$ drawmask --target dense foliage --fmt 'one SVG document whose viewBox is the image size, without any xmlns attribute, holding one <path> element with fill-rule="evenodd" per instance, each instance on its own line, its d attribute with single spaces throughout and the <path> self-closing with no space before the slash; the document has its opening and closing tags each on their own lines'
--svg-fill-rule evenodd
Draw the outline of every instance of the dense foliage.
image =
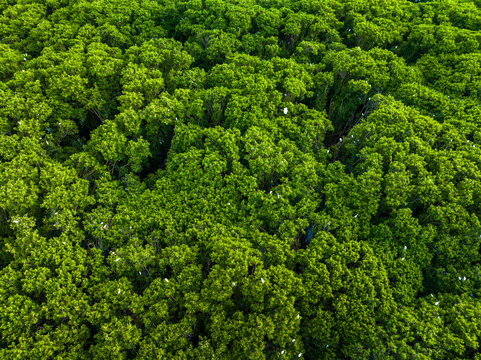
<svg viewBox="0 0 481 360">
<path fill-rule="evenodd" d="M 481 0 L 128 0 L 1 0 L 0 5 L 0 313 L 0 359 L 481 359 Z"/>
</svg>

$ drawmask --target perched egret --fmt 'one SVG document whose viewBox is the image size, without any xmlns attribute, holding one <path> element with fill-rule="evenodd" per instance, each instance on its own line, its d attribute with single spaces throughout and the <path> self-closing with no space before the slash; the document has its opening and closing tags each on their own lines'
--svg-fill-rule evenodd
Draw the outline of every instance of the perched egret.
<svg viewBox="0 0 481 360">
<path fill-rule="evenodd" d="M 288 113 L 288 109 L 286 108 L 284 108 L 283 112 L 284 110 L 284 114 L 287 114 Z"/>
<path fill-rule="evenodd" d="M 167 282 L 168 282 L 170 281 L 166 278 L 163 279 Z"/>
<path fill-rule="evenodd" d="M 435 303 L 436 307 L 439 303 L 439 301 L 435 302 Z"/>
<path fill-rule="evenodd" d="M 264 285 L 264 280 L 261 276 L 261 281 Z"/>
<path fill-rule="evenodd" d="M 295 341 L 295 339 L 292 339 L 293 344 Z"/>
<path fill-rule="evenodd" d="M 281 353 L 282 356 L 284 354 L 284 350 L 282 350 Z"/>
<path fill-rule="evenodd" d="M 405 260 L 404 256 L 402 259 L 401 257 L 401 261 L 404 261 Z"/>
<path fill-rule="evenodd" d="M 302 355 L 302 353 L 299 353 L 298 355 L 299 359 Z"/>
<path fill-rule="evenodd" d="M 121 258 L 118 258 L 114 261 L 118 262 L 120 259 Z"/>
<path fill-rule="evenodd" d="M 118 290 L 118 294 L 122 293 L 121 292 L 120 287 Z"/>
</svg>

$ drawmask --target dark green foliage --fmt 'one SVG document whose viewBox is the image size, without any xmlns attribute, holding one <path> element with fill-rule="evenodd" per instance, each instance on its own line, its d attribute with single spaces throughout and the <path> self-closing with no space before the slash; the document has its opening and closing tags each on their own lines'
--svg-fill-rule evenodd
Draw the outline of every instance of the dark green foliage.
<svg viewBox="0 0 481 360">
<path fill-rule="evenodd" d="M 479 0 L 418 1 L 396 0 L 241 0 L 129 1 L 3 0 L 0 9 L 0 359 L 481 359 L 481 4 Z"/>
</svg>

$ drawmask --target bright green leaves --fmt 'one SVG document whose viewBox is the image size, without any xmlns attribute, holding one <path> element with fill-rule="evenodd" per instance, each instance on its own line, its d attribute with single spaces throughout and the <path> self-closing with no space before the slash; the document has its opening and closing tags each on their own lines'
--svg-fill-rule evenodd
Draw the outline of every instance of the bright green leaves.
<svg viewBox="0 0 481 360">
<path fill-rule="evenodd" d="M 287 0 L 83 1 L 47 0 L 39 3 L 3 1 L 0 5 L 0 242 L 0 358 L 201 359 L 369 359 L 463 359 L 479 357 L 481 197 L 480 66 L 479 0 L 436 1 Z"/>
<path fill-rule="evenodd" d="M 348 241 L 340 243 L 331 235 L 321 231 L 310 243 L 306 249 L 298 252 L 298 260 L 306 290 L 306 296 L 298 300 L 303 318 L 301 330 L 305 333 L 304 337 L 311 345 L 309 349 L 310 355 L 318 357 L 341 344 L 345 344 L 340 351 L 356 355 L 360 358 L 365 354 L 369 354 L 369 349 L 363 349 L 358 342 L 365 343 L 375 342 L 379 330 L 384 325 L 394 308 L 394 303 L 390 293 L 387 276 L 383 266 L 376 258 L 367 244 L 353 241 Z"/>
<path fill-rule="evenodd" d="M 137 110 L 143 105 L 144 100 L 149 101 L 156 97 L 160 92 L 164 84 L 160 70 L 154 70 L 150 71 L 143 66 L 138 66 L 134 64 L 129 64 L 123 71 L 121 83 L 122 83 L 125 94 L 119 96 L 119 100 L 121 105 L 121 109 L 127 109 L 131 108 Z"/>
<path fill-rule="evenodd" d="M 124 175 L 127 169 L 136 172 L 140 171 L 144 162 L 151 154 L 149 148 L 149 143 L 140 136 L 134 140 L 128 140 L 117 124 L 113 120 L 108 120 L 92 133 L 92 137 L 87 146 L 90 151 L 101 155 L 105 162 L 105 164 L 111 173 L 118 172 L 120 176 Z M 129 116 L 128 111 L 124 116 L 124 118 Z M 123 123 L 124 127 L 131 125 Z"/>
<path fill-rule="evenodd" d="M 119 320 L 115 318 L 110 322 L 102 324 L 100 330 L 95 337 L 96 344 L 90 349 L 92 356 L 99 359 L 126 359 L 129 350 L 135 349 L 141 337 L 141 330 L 131 323 L 130 318 L 125 317 Z"/>
</svg>

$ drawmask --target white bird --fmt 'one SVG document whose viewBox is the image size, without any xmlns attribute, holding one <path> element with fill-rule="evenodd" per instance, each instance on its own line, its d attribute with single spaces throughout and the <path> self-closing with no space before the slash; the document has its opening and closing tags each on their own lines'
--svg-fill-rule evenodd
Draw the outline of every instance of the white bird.
<svg viewBox="0 0 481 360">
<path fill-rule="evenodd" d="M 439 301 L 435 302 L 435 305 L 438 305 L 439 303 Z"/>
<path fill-rule="evenodd" d="M 458 280 L 461 281 L 462 279 L 462 277 L 458 277 Z"/>
<path fill-rule="evenodd" d="M 328 148 L 327 153 L 330 153 L 330 150 Z M 481 235 L 480 236 L 481 238 Z"/>
<path fill-rule="evenodd" d="M 167 282 L 168 282 L 170 281 L 166 278 L 163 279 Z"/>
<path fill-rule="evenodd" d="M 302 355 L 302 353 L 299 353 L 298 355 L 299 359 Z"/>
<path fill-rule="evenodd" d="M 232 203 L 227 203 L 228 206 L 232 205 L 230 204 Z"/>
<path fill-rule="evenodd" d="M 18 220 L 16 219 L 12 221 L 17 224 L 18 222 Z"/>
<path fill-rule="evenodd" d="M 288 109 L 286 108 L 284 108 L 283 112 L 284 110 L 284 114 L 287 114 L 288 113 Z"/>
<path fill-rule="evenodd" d="M 118 294 L 122 293 L 121 292 L 120 287 L 118 290 Z"/>
<path fill-rule="evenodd" d="M 327 349 L 329 346 L 329 344 L 327 344 L 326 347 Z"/>
<path fill-rule="evenodd" d="M 139 271 L 139 275 L 141 275 L 141 271 Z"/>
<path fill-rule="evenodd" d="M 237 284 L 234 282 L 232 282 L 232 286 L 235 286 Z"/>
<path fill-rule="evenodd" d="M 118 262 L 120 259 L 121 258 L 118 258 L 114 261 Z"/>
<path fill-rule="evenodd" d="M 295 341 L 295 339 L 292 339 L 293 344 Z"/>
<path fill-rule="evenodd" d="M 339 141 L 342 142 L 343 141 L 342 138 L 339 138 Z"/>
<path fill-rule="evenodd" d="M 61 242 L 64 244 L 65 246 L 65 242 Z"/>
<path fill-rule="evenodd" d="M 49 143 L 50 142 L 46 141 L 46 144 L 49 145 Z"/>
<path fill-rule="evenodd" d="M 282 350 L 281 353 L 282 356 L 284 354 L 284 350 Z"/>
<path fill-rule="evenodd" d="M 404 246 L 404 250 L 407 250 L 407 246 L 405 244 Z"/>
<path fill-rule="evenodd" d="M 281 197 L 280 196 L 277 192 L 277 198 Z"/>
<path fill-rule="evenodd" d="M 297 319 L 301 318 L 300 317 L 299 313 L 298 315 L 297 313 Z"/>
<path fill-rule="evenodd" d="M 358 217 L 358 214 L 357 214 L 353 217 L 356 218 Z"/>
<path fill-rule="evenodd" d="M 401 257 L 401 261 L 404 261 L 405 260 L 404 256 L 402 259 Z"/>
<path fill-rule="evenodd" d="M 464 275 L 463 280 L 464 281 L 466 281 L 466 277 Z"/>
<path fill-rule="evenodd" d="M 261 282 L 264 283 L 264 280 L 261 276 Z"/>
</svg>

